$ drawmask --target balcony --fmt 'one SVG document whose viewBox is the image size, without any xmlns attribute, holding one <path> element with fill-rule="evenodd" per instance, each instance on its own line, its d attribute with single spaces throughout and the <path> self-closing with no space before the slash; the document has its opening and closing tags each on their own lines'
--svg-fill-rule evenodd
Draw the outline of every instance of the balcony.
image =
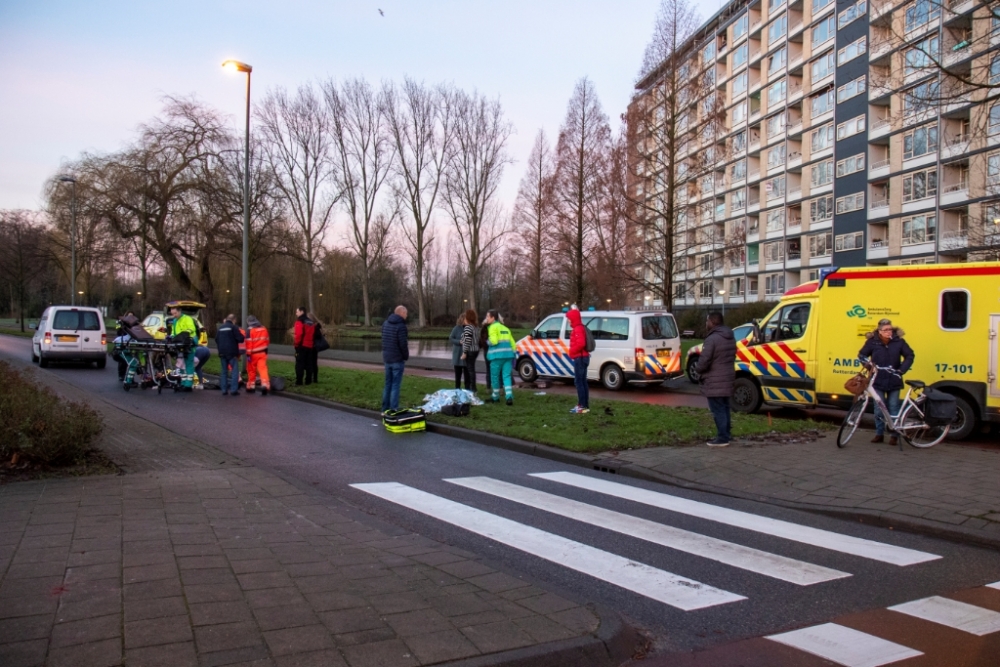
<svg viewBox="0 0 1000 667">
<path fill-rule="evenodd" d="M 945 186 L 940 197 L 940 205 L 942 208 L 959 204 L 969 200 L 969 187 L 968 182 L 960 182 Z"/>
<path fill-rule="evenodd" d="M 888 258 L 888 243 L 882 240 L 873 240 L 869 245 L 867 250 L 866 257 L 869 260 L 884 260 Z"/>
<path fill-rule="evenodd" d="M 947 22 L 952 20 L 957 17 L 970 11 L 975 3 L 971 0 L 946 0 L 945 4 L 944 20 Z"/>
<path fill-rule="evenodd" d="M 969 243 L 967 230 L 948 230 L 941 233 L 939 244 L 939 250 L 943 253 L 950 253 L 956 251 L 966 252 Z"/>
<path fill-rule="evenodd" d="M 868 219 L 883 217 L 887 216 L 889 213 L 889 199 L 878 199 L 873 201 L 872 199 L 868 213 Z"/>
<path fill-rule="evenodd" d="M 944 145 L 941 150 L 941 159 L 945 159 L 968 153 L 970 142 L 970 137 L 967 133 L 946 138 Z"/>
<path fill-rule="evenodd" d="M 874 102 L 890 96 L 893 90 L 892 82 L 870 82 L 869 87 L 868 96 L 870 101 Z"/>
<path fill-rule="evenodd" d="M 876 178 L 888 175 L 890 166 L 890 159 L 885 159 L 873 162 L 870 164 L 868 176 L 870 178 Z"/>
<path fill-rule="evenodd" d="M 869 140 L 881 137 L 886 135 L 892 130 L 892 121 L 888 118 L 877 118 L 873 119 L 869 133 Z"/>
</svg>

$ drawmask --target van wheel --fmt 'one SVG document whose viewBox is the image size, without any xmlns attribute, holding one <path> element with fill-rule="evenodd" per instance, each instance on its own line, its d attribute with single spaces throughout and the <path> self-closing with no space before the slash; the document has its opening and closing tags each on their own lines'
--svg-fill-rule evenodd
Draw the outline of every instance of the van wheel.
<svg viewBox="0 0 1000 667">
<path fill-rule="evenodd" d="M 105 369 L 107 364 L 107 358 L 105 357 L 97 361 L 96 364 L 98 369 Z"/>
<path fill-rule="evenodd" d="M 733 387 L 733 393 L 731 401 L 732 408 L 738 412 L 745 413 L 753 413 L 758 411 L 763 401 L 760 389 L 754 381 L 745 377 L 740 377 L 735 380 Z"/>
<path fill-rule="evenodd" d="M 37 363 L 39 362 L 39 358 L 36 354 L 35 355 L 34 348 L 32 345 L 31 358 L 32 363 Z"/>
<path fill-rule="evenodd" d="M 44 357 L 45 356 L 40 356 L 39 360 L 39 364 L 41 368 L 48 368 L 49 366 L 49 360 Z"/>
<path fill-rule="evenodd" d="M 517 371 L 519 376 L 523 382 L 528 383 L 534 382 L 537 378 L 537 371 L 534 362 L 528 357 L 524 357 L 517 362 Z"/>
<path fill-rule="evenodd" d="M 956 418 L 952 424 L 948 435 L 948 439 L 955 441 L 963 440 L 971 434 L 975 427 L 977 420 L 976 412 L 970 403 L 963 398 L 953 394 L 956 402 Z"/>
<path fill-rule="evenodd" d="M 623 372 L 616 364 L 608 364 L 601 370 L 601 381 L 604 387 L 611 391 L 618 391 L 622 389 L 625 383 Z"/>
<path fill-rule="evenodd" d="M 687 378 L 693 383 L 698 384 L 700 377 L 696 370 L 697 363 L 701 355 L 695 355 L 689 358 L 686 370 Z"/>
</svg>

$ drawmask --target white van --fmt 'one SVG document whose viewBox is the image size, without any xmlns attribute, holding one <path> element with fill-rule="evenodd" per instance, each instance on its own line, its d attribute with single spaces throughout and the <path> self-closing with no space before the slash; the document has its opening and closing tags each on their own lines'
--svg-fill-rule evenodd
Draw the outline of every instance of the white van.
<svg viewBox="0 0 1000 667">
<path fill-rule="evenodd" d="M 650 385 L 681 375 L 681 342 L 674 317 L 666 312 L 630 311 L 603 311 L 589 310 L 581 312 L 582 321 L 593 333 L 595 344 L 588 370 L 588 380 L 599 380 L 608 390 L 620 390 L 628 383 Z M 562 312 L 546 317 L 529 335 L 517 342 L 517 371 L 523 381 L 532 382 L 538 377 L 573 379 L 573 364 L 569 357 L 569 341 L 572 327 Z"/>
<path fill-rule="evenodd" d="M 40 363 L 43 368 L 48 366 L 50 361 L 76 361 L 95 362 L 98 368 L 105 368 L 107 361 L 107 337 L 102 314 L 97 308 L 78 306 L 50 306 L 43 312 L 32 339 L 32 361 Z"/>
</svg>

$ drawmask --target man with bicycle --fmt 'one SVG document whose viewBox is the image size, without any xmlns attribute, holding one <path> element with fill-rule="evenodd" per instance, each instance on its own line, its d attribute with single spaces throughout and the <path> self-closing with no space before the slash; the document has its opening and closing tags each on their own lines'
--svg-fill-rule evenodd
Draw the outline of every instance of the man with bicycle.
<svg viewBox="0 0 1000 667">
<path fill-rule="evenodd" d="M 867 340 L 859 353 L 859 357 L 870 360 L 873 364 L 884 369 L 891 368 L 892 372 L 881 372 L 876 376 L 874 388 L 884 400 L 892 417 L 897 416 L 901 405 L 899 392 L 903 385 L 902 377 L 912 366 L 914 359 L 914 352 L 903 338 L 904 334 L 903 330 L 893 326 L 890 319 L 881 319 L 875 331 L 866 335 Z M 876 434 L 872 441 L 874 444 L 884 442 L 885 424 L 880 411 L 876 409 Z M 891 435 L 889 443 L 895 446 L 898 441 L 896 435 Z"/>
</svg>

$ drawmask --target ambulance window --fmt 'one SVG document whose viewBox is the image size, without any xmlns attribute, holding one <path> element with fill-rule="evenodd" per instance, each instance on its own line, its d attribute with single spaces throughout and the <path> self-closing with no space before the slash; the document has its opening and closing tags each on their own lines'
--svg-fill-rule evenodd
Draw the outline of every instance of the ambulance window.
<svg viewBox="0 0 1000 667">
<path fill-rule="evenodd" d="M 769 343 L 784 340 L 792 340 L 800 338 L 804 335 L 808 321 L 810 308 L 809 304 L 795 304 L 783 308 L 774 314 L 761 328 L 763 342 Z"/>
<path fill-rule="evenodd" d="M 548 318 L 536 328 L 540 339 L 551 339 L 558 340 L 560 332 L 562 328 L 563 316 L 559 315 Z"/>
<path fill-rule="evenodd" d="M 604 317 L 600 318 L 592 318 L 585 323 L 593 334 L 595 340 L 628 340 L 629 336 L 629 322 L 628 318 L 621 318 Z"/>
<path fill-rule="evenodd" d="M 939 322 L 940 328 L 944 330 L 959 331 L 967 329 L 969 325 L 969 293 L 964 290 L 950 290 L 941 292 Z"/>
</svg>

